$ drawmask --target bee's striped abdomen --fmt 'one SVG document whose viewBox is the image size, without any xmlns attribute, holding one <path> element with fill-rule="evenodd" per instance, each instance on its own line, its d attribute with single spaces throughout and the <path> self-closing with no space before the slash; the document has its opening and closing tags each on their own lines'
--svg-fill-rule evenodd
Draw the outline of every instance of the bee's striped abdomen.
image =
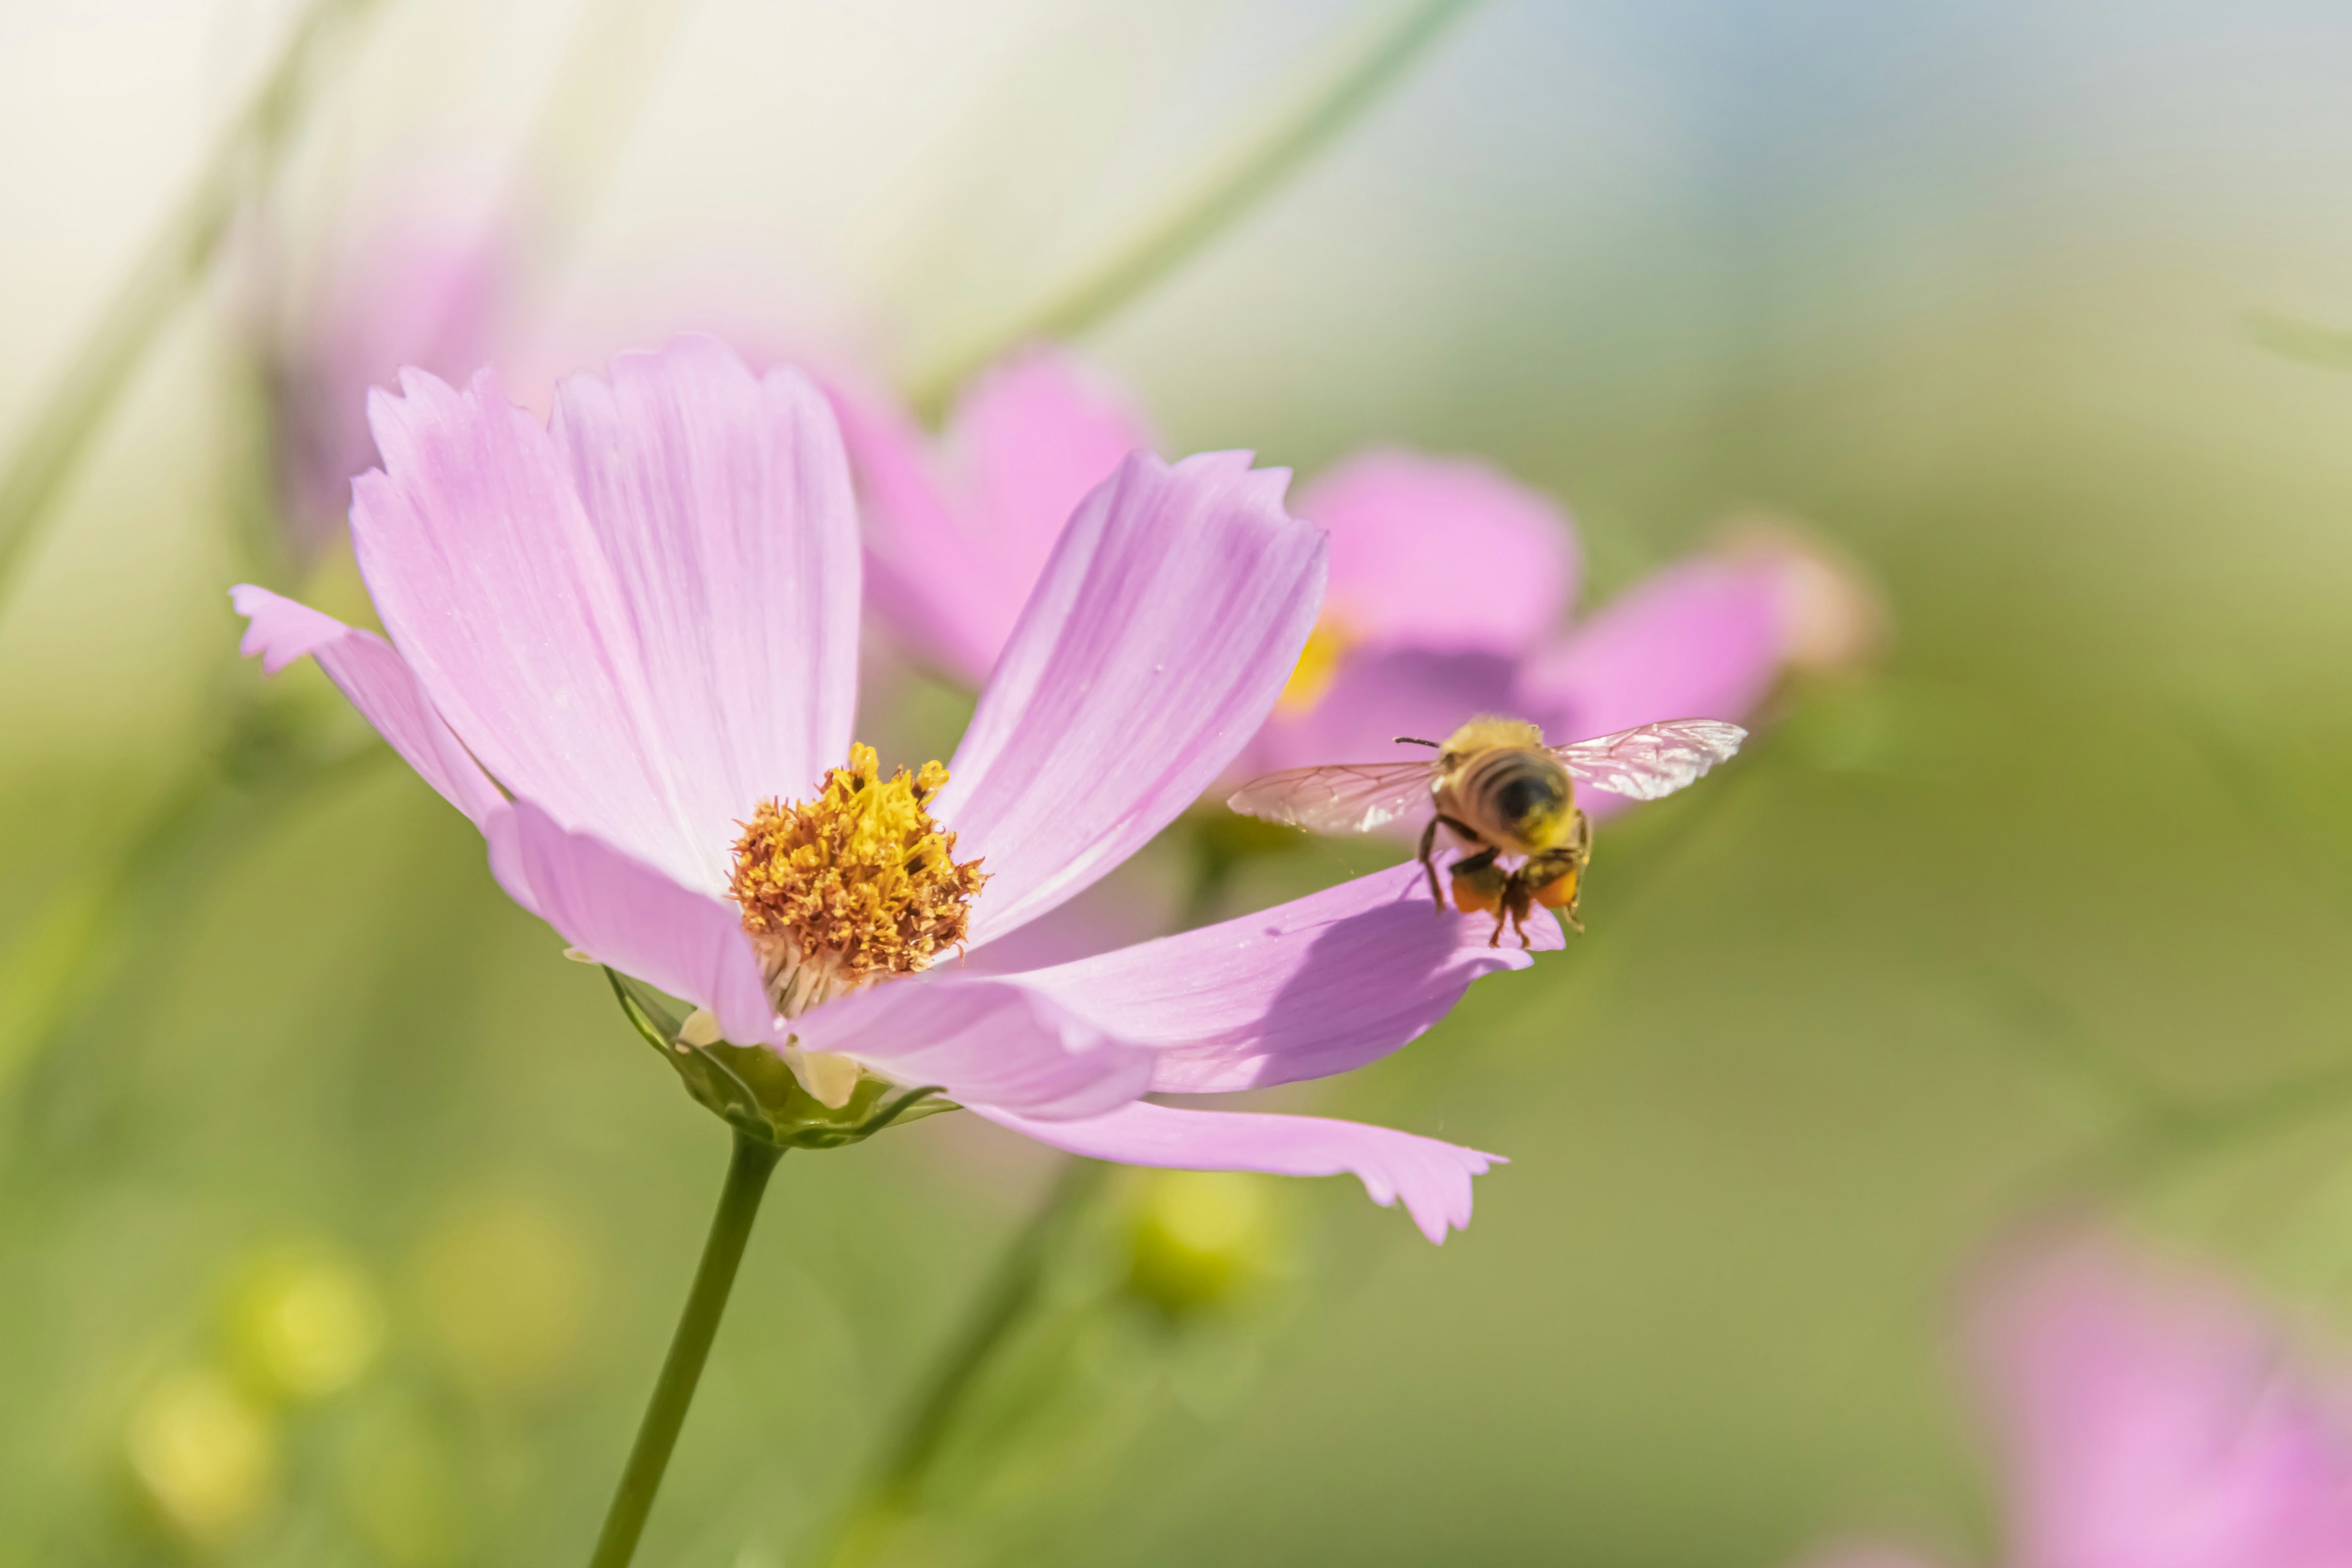
<svg viewBox="0 0 2352 1568">
<path fill-rule="evenodd" d="M 1572 816 L 1572 783 L 1564 767 L 1547 752 L 1534 749 L 1499 748 L 1470 758 L 1454 781 L 1454 791 L 1469 821 L 1507 850 L 1523 854 L 1536 852 L 1555 843 Z"/>
</svg>

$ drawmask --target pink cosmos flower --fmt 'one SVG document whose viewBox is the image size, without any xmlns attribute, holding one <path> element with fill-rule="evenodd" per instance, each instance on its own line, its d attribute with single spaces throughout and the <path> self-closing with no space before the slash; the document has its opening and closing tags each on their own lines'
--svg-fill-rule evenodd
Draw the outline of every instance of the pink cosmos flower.
<svg viewBox="0 0 2352 1568">
<path fill-rule="evenodd" d="M 1444 735 L 1476 711 L 1517 712 L 1558 736 L 1588 736 L 1696 714 L 1738 721 L 1748 715 L 1851 585 L 1781 538 L 1689 559 L 1651 577 L 1580 625 L 1562 626 L 1580 574 L 1572 526 L 1550 501 L 1480 462 L 1377 448 L 1342 461 L 1304 489 L 1295 510 L 1330 532 L 1330 589 L 1301 660 L 1238 772 L 1391 756 L 1397 734 Z M 1150 429 L 1131 401 L 1106 379 L 1061 353 L 1037 348 L 1013 357 L 974 382 L 934 444 L 902 413 L 874 397 L 835 391 L 869 525 L 869 589 L 875 609 L 919 655 L 975 686 L 990 672 L 1069 509 L 1130 452 L 1151 446 Z M 1621 801 L 1595 796 L 1601 814 Z"/>
<path fill-rule="evenodd" d="M 1316 621 L 1327 575 L 1322 530 L 1285 513 L 1281 470 L 1253 471 L 1246 454 L 1128 458 L 1084 495 L 1047 552 L 951 763 L 883 779 L 868 749 L 852 746 L 862 560 L 845 448 L 824 396 L 790 369 L 756 376 L 719 342 L 693 337 L 564 383 L 548 427 L 508 402 L 488 372 L 461 392 L 413 370 L 369 409 L 383 467 L 356 480 L 351 521 L 358 562 L 389 641 L 249 584 L 233 595 L 267 670 L 310 654 L 407 762 L 483 832 L 498 882 L 583 954 L 692 1004 L 683 1039 L 772 1047 L 824 1104 L 843 1104 L 861 1078 L 930 1087 L 987 1119 L 1071 1152 L 1139 1164 L 1359 1176 L 1377 1203 L 1401 1199 L 1432 1241 L 1468 1220 L 1472 1180 L 1494 1157 L 1407 1133 L 1331 1120 L 1163 1107 L 1143 1095 L 1232 1091 L 1341 1072 L 1397 1049 L 1441 1018 L 1475 977 L 1531 961 L 1488 946 L 1482 921 L 1432 913 L 1412 865 L 1355 880 L 1270 910 L 1054 967 L 986 975 L 954 963 L 1075 896 L 1169 825 L 1233 759 L 1271 709 Z M 1538 948 L 1561 943 L 1548 915 L 1533 923 Z"/>
<path fill-rule="evenodd" d="M 2111 1242 L 2077 1242 L 2038 1255 L 2004 1279 L 1978 1321 L 1975 1349 L 1994 1417 L 2010 1500 L 2010 1561 L 2018 1568 L 2342 1568 L 2352 1563 L 2352 1412 L 2339 1372 L 2303 1359 L 2265 1313 L 2220 1280 L 2139 1258 Z M 1822 1566 L 1916 1561 L 1882 1549 L 1880 1556 L 1839 1555 Z"/>
</svg>

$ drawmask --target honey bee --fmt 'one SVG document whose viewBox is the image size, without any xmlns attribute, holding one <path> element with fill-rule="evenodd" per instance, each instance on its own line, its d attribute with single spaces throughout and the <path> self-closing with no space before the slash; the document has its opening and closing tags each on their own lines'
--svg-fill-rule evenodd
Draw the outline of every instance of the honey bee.
<svg viewBox="0 0 2352 1568">
<path fill-rule="evenodd" d="M 1433 813 L 1421 833 L 1417 856 L 1440 913 L 1447 902 L 1434 856 L 1439 828 L 1449 830 L 1466 852 L 1449 866 L 1454 904 L 1465 913 L 1489 912 L 1496 918 L 1489 946 L 1498 945 L 1507 923 L 1529 945 L 1523 921 L 1536 906 L 1558 910 L 1575 930 L 1581 883 L 1591 852 L 1591 824 L 1575 802 L 1578 784 L 1637 800 L 1656 799 L 1683 788 L 1735 753 L 1748 732 L 1731 722 L 1685 719 L 1650 724 L 1566 745 L 1547 746 L 1537 724 L 1484 714 L 1464 724 L 1443 742 L 1401 736 L 1397 743 L 1430 747 L 1436 759 L 1315 766 L 1273 773 L 1246 784 L 1227 801 L 1235 812 L 1326 834 L 1370 832 L 1429 804 Z M 1518 862 L 1507 870 L 1498 862 L 1507 855 Z"/>
</svg>

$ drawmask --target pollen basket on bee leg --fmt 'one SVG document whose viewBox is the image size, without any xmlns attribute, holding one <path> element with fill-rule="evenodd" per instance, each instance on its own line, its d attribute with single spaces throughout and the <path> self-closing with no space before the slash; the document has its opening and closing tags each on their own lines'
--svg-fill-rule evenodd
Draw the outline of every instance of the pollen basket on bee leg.
<svg viewBox="0 0 2352 1568">
<path fill-rule="evenodd" d="M 730 891 L 758 952 L 777 1008 L 788 1018 L 891 975 L 916 973 L 967 937 L 971 900 L 987 879 L 979 860 L 954 860 L 955 836 L 933 820 L 927 806 L 949 780 L 948 769 L 934 760 L 912 773 L 903 766 L 883 780 L 875 749 L 857 742 L 846 766 L 831 769 L 815 796 L 803 803 L 762 802 L 737 842 Z"/>
</svg>

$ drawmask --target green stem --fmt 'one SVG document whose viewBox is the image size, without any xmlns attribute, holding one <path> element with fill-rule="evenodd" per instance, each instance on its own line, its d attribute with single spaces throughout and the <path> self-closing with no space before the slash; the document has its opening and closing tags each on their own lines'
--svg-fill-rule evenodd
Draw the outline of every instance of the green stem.
<svg viewBox="0 0 2352 1568">
<path fill-rule="evenodd" d="M 1097 1192 L 1110 1167 L 1094 1160 L 1072 1157 L 1067 1160 L 1044 1203 L 1008 1247 L 961 1331 L 929 1373 L 877 1467 L 846 1516 L 833 1549 L 818 1559 L 838 1568 L 871 1562 L 899 1521 L 914 1512 L 925 1479 L 971 1394 L 1034 1300 L 1055 1241 Z"/>
<path fill-rule="evenodd" d="M 1475 0 L 1412 0 L 1311 91 L 1122 245 L 1047 294 L 1043 301 L 913 380 L 910 399 L 926 416 L 937 416 L 961 383 L 1011 347 L 1035 338 L 1066 337 L 1083 331 L 1126 305 L 1263 200 L 1372 106 Z"/>
<path fill-rule="evenodd" d="M 152 241 L 58 384 L 37 402 L 37 416 L 0 469 L 0 596 L 61 488 L 152 342 L 207 270 L 247 184 L 273 160 L 315 86 L 314 58 L 333 25 L 368 10 L 381 0 L 313 0 L 292 28 L 281 54 L 218 144 L 194 188 Z"/>
<path fill-rule="evenodd" d="M 705 1365 L 772 1172 L 784 1151 L 738 1133 L 725 1184 L 688 1297 L 590 1563 L 592 1568 L 625 1568 L 633 1558 Z"/>
</svg>

